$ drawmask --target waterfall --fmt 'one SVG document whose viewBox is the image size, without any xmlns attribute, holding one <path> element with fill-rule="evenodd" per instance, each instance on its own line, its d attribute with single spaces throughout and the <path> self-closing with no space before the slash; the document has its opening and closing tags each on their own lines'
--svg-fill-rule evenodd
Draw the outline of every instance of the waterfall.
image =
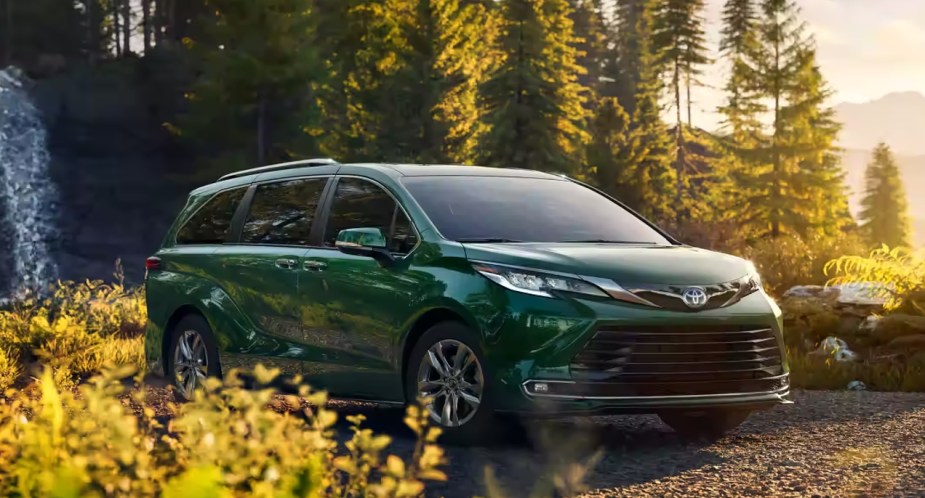
<svg viewBox="0 0 925 498">
<path fill-rule="evenodd" d="M 49 154 L 47 148 L 45 129 L 38 110 L 31 101 L 26 89 L 28 81 L 21 71 L 12 67 L 0 71 L 0 211 L 3 215 L 0 225 L 0 236 L 4 239 L 0 247 L 9 248 L 8 254 L 0 253 L 0 265 L 4 265 L 10 278 L 8 282 L 0 281 L 0 298 L 15 298 L 30 291 L 39 290 L 57 278 L 57 267 L 51 256 L 50 246 L 56 236 L 55 213 L 57 201 L 57 191 L 49 176 Z"/>
</svg>

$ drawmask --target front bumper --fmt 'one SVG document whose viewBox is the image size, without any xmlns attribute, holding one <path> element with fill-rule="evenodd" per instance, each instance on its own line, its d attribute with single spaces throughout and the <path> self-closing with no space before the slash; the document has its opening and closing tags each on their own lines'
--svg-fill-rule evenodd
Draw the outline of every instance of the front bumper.
<svg viewBox="0 0 925 498">
<path fill-rule="evenodd" d="M 596 300 L 556 300 L 510 295 L 508 320 L 486 340 L 486 352 L 495 382 L 495 404 L 498 410 L 540 416 L 579 413 L 650 413 L 679 409 L 729 408 L 760 409 L 790 402 L 789 370 L 783 342 L 780 310 L 764 293 L 758 292 L 729 307 L 693 313 L 678 312 L 621 303 Z M 652 336 L 623 345 L 624 333 L 628 336 Z M 664 343 L 661 331 L 671 335 L 676 342 Z M 690 348 L 677 340 L 691 340 Z M 608 336 L 601 341 L 601 331 Z"/>
<path fill-rule="evenodd" d="M 607 396 L 588 394 L 587 384 L 570 381 L 526 381 L 522 387 L 524 393 L 532 402 L 532 406 L 526 411 L 520 409 L 520 413 L 537 416 L 594 413 L 647 413 L 672 410 L 694 410 L 708 408 L 764 409 L 783 404 L 791 404 L 790 396 L 789 375 L 782 375 L 781 380 L 782 387 L 774 391 L 762 392 L 736 392 L 713 394 L 670 395 L 660 396 Z M 561 386 L 555 393 L 536 393 L 536 384 L 541 384 Z"/>
</svg>

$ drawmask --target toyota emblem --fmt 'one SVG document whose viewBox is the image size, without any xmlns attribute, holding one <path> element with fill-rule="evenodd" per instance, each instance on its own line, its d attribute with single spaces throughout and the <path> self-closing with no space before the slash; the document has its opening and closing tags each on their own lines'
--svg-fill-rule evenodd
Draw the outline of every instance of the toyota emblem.
<svg viewBox="0 0 925 498">
<path fill-rule="evenodd" d="M 698 309 L 704 307 L 708 301 L 708 296 L 705 290 L 700 287 L 689 287 L 682 292 L 682 300 L 686 306 L 692 309 Z"/>
</svg>

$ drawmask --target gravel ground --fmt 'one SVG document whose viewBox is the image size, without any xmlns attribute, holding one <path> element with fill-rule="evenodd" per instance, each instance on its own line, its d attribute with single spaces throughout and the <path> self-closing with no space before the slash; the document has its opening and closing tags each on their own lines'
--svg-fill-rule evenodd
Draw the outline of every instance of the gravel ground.
<svg viewBox="0 0 925 498">
<path fill-rule="evenodd" d="M 811 391 L 794 393 L 795 404 L 753 414 L 743 426 L 716 443 L 684 443 L 654 416 L 598 417 L 529 424 L 524 430 L 490 446 L 474 448 L 447 447 L 449 482 L 430 486 L 428 496 L 463 497 L 485 494 L 485 469 L 490 467 L 507 497 L 528 496 L 534 487 L 563 463 L 583 462 L 598 454 L 600 460 L 584 478 L 584 497 L 703 496 L 925 496 L 925 394 Z M 344 404 L 339 410 L 366 412 L 374 429 L 391 433 L 396 438 L 391 451 L 404 454 L 413 442 L 401 430 L 401 411 Z"/>
<path fill-rule="evenodd" d="M 692 497 L 699 496 L 832 496 L 925 496 L 925 393 L 899 393 L 799 391 L 794 394 L 795 404 L 753 414 L 745 424 L 716 443 L 684 443 L 654 416 L 622 416 L 579 418 L 528 423 L 486 447 L 446 447 L 448 482 L 429 484 L 427 496 L 461 497 L 482 496 L 525 497 L 557 473 L 583 482 L 583 492 L 565 492 L 587 498 L 620 496 L 637 497 L 660 496 Z M 334 402 L 332 407 L 343 415 L 361 413 L 367 416 L 367 427 L 394 436 L 389 452 L 409 457 L 415 441 L 402 422 L 403 410 L 344 402 Z M 486 489 L 486 470 L 494 476 L 496 494 Z M 345 423 L 340 432 L 345 439 L 349 432 Z"/>
</svg>

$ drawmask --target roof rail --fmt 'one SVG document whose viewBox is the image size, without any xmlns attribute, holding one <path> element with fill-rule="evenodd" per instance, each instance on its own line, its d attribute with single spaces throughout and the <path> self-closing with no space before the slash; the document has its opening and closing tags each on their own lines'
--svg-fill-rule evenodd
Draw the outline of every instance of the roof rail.
<svg viewBox="0 0 925 498">
<path fill-rule="evenodd" d="M 221 181 L 261 173 L 283 170 L 302 167 L 308 167 L 329 165 L 340 164 L 331 158 L 314 158 L 312 159 L 302 160 L 254 168 L 231 173 L 224 175 L 218 179 Z"/>
</svg>

